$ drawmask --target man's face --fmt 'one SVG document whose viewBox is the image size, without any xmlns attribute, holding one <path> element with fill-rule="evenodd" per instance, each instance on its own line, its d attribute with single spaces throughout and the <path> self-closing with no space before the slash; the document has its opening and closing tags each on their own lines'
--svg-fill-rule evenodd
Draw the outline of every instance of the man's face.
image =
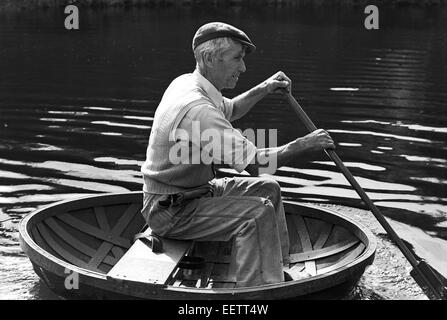
<svg viewBox="0 0 447 320">
<path fill-rule="evenodd" d="M 245 49 L 240 43 L 232 42 L 231 46 L 224 53 L 223 51 L 222 57 L 217 57 L 214 65 L 214 69 L 215 83 L 219 91 L 226 88 L 231 89 L 235 88 L 240 74 L 246 71 L 245 63 L 243 59 L 245 55 Z"/>
</svg>

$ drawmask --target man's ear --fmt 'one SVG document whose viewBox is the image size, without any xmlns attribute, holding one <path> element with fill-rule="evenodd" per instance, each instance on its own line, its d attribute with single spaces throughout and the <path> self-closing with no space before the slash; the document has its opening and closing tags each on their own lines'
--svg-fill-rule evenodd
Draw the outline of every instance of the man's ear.
<svg viewBox="0 0 447 320">
<path fill-rule="evenodd" d="M 209 52 L 205 52 L 204 54 L 203 52 L 203 63 L 209 68 L 213 68 L 214 66 L 215 57 L 210 53 Z"/>
</svg>

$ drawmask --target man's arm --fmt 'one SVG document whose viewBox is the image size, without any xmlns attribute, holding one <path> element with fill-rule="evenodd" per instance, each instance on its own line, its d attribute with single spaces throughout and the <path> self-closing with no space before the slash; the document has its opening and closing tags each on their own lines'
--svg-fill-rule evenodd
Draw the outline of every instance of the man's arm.
<svg viewBox="0 0 447 320">
<path fill-rule="evenodd" d="M 307 135 L 296 139 L 282 146 L 272 148 L 258 149 L 256 157 L 255 163 L 248 165 L 245 169 L 251 176 L 257 176 L 261 173 L 267 173 L 272 174 L 279 168 L 289 163 L 293 160 L 307 153 L 321 151 L 328 148 L 333 149 L 335 148 L 335 144 L 329 134 L 324 129 L 318 129 Z"/>
<path fill-rule="evenodd" d="M 291 89 L 291 81 L 283 72 L 279 71 L 274 75 L 251 89 L 239 95 L 232 99 L 233 105 L 233 109 L 232 120 L 238 119 L 245 115 L 255 104 L 267 95 L 273 92 L 276 90 L 284 88 L 289 93 Z"/>
</svg>

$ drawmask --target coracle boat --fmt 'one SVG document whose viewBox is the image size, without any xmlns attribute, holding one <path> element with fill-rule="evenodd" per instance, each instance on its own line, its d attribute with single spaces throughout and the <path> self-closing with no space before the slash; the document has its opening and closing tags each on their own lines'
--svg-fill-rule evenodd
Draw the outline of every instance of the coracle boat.
<svg viewBox="0 0 447 320">
<path fill-rule="evenodd" d="M 344 215 L 313 205 L 284 202 L 291 246 L 291 259 L 295 263 L 294 267 L 306 272 L 309 276 L 300 279 L 280 283 L 249 287 L 236 287 L 234 272 L 231 267 L 231 242 L 212 242 L 182 241 L 155 237 L 141 238 L 134 241 L 134 236 L 143 230 L 145 223 L 140 212 L 142 205 L 142 191 L 116 194 L 107 194 L 60 202 L 34 212 L 24 218 L 19 225 L 21 247 L 30 259 L 37 274 L 52 290 L 64 296 L 79 296 L 83 298 L 110 299 L 279 299 L 305 298 L 335 288 L 352 288 L 364 272 L 365 267 L 373 263 L 376 247 L 376 240 L 370 231 Z M 150 230 L 144 232 L 149 235 Z"/>
</svg>

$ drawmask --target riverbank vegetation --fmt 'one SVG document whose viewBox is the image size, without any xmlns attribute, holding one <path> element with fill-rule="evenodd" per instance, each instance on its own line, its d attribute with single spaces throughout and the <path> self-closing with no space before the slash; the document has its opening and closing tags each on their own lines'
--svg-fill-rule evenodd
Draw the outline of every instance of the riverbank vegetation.
<svg viewBox="0 0 447 320">
<path fill-rule="evenodd" d="M 414 6 L 423 7 L 428 6 L 445 5 L 447 0 L 377 0 L 373 1 L 367 0 L 0 0 L 0 10 L 18 10 L 64 6 L 72 4 L 82 7 L 98 8 L 109 7 L 133 7 L 156 6 L 177 6 L 195 5 L 199 4 L 201 5 L 222 6 L 235 5 L 239 6 L 260 5 L 288 6 L 299 5 L 326 6 L 358 6 L 371 4 L 380 5 Z"/>
</svg>

